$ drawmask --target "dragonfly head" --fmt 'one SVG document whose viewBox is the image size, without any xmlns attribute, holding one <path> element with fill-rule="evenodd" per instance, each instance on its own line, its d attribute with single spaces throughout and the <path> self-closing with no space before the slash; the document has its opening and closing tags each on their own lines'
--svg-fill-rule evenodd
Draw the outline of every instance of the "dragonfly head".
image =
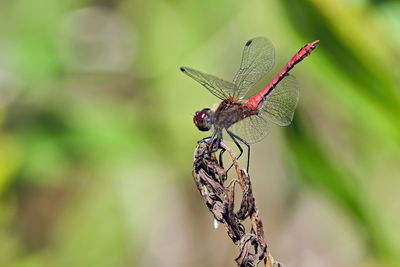
<svg viewBox="0 0 400 267">
<path fill-rule="evenodd" d="M 203 110 L 196 112 L 193 118 L 194 123 L 196 126 L 200 131 L 209 131 L 212 125 L 211 118 L 211 110 L 207 108 L 203 109 Z"/>
</svg>

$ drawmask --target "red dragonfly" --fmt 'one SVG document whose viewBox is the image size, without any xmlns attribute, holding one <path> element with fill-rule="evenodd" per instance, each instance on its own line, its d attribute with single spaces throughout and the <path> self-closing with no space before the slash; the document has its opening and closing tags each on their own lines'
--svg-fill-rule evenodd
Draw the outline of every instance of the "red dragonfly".
<svg viewBox="0 0 400 267">
<path fill-rule="evenodd" d="M 207 108 L 195 113 L 193 120 L 197 128 L 201 131 L 207 131 L 214 128 L 211 136 L 203 139 L 199 142 L 207 141 L 210 146 L 207 153 L 216 152 L 219 148 L 219 144 L 222 139 L 223 129 L 230 136 L 240 151 L 238 158 L 242 155 L 243 151 L 239 143 L 240 142 L 246 145 L 248 149 L 247 172 L 249 167 L 250 153 L 250 143 L 256 143 L 266 136 L 270 129 L 268 120 L 280 126 L 286 126 L 291 123 L 299 96 L 299 88 L 295 78 L 288 73 L 294 66 L 310 54 L 318 46 L 319 40 L 313 42 L 302 47 L 271 82 L 260 92 L 246 100 L 244 98 L 248 91 L 263 77 L 270 71 L 274 64 L 274 47 L 268 39 L 262 37 L 258 37 L 246 42 L 244 49 L 240 68 L 231 83 L 211 75 L 186 67 L 181 67 L 180 70 L 201 84 L 222 101 L 215 110 Z"/>
</svg>

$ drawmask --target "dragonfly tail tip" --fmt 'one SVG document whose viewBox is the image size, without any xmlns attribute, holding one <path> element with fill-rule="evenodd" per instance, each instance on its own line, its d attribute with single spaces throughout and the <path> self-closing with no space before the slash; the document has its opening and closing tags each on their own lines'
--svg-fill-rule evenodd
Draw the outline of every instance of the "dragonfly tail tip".
<svg viewBox="0 0 400 267">
<path fill-rule="evenodd" d="M 319 44 L 319 40 L 317 40 L 313 42 L 310 44 L 311 47 L 314 48 Z"/>
</svg>

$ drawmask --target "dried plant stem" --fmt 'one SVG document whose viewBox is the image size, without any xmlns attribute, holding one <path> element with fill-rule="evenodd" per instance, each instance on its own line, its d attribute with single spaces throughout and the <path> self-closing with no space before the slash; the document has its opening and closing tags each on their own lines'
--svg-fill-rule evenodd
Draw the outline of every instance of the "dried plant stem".
<svg viewBox="0 0 400 267">
<path fill-rule="evenodd" d="M 284 266 L 274 261 L 268 250 L 267 244 L 264 237 L 263 224 L 258 214 L 258 210 L 254 196 L 253 196 L 250 178 L 244 169 L 240 169 L 235 155 L 232 150 L 226 144 L 221 141 L 218 160 L 215 153 L 207 153 L 208 146 L 205 142 L 201 142 L 196 148 L 192 173 L 198 189 L 206 205 L 213 214 L 215 219 L 224 225 L 230 237 L 234 243 L 238 245 L 240 251 L 239 255 L 235 260 L 239 266 L 243 267 L 256 266 L 263 261 L 266 267 L 279 266 Z M 227 179 L 227 173 L 223 166 L 222 157 L 226 150 L 232 159 L 237 178 L 231 180 L 227 186 L 224 185 Z M 235 213 L 234 204 L 235 186 L 238 182 L 240 186 L 242 195 L 242 199 L 239 210 Z M 251 220 L 251 229 L 247 232 L 242 223 L 248 218 Z M 249 251 L 252 246 L 254 248 L 254 252 Z"/>
</svg>

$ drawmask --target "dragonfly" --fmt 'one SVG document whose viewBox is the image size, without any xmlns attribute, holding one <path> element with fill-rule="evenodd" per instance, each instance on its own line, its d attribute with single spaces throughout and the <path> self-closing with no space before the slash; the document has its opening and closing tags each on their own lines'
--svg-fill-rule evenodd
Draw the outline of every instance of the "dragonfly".
<svg viewBox="0 0 400 267">
<path fill-rule="evenodd" d="M 270 131 L 270 122 L 282 126 L 288 126 L 292 121 L 299 97 L 299 86 L 297 80 L 289 72 L 293 67 L 307 57 L 319 45 L 319 40 L 305 45 L 301 48 L 265 88 L 247 100 L 245 96 L 254 85 L 270 71 L 274 64 L 274 47 L 268 38 L 258 37 L 245 42 L 240 68 L 231 83 L 215 76 L 198 71 L 188 67 L 180 67 L 181 71 L 198 82 L 222 101 L 215 109 L 206 108 L 196 112 L 193 118 L 194 125 L 201 131 L 208 131 L 213 128 L 212 135 L 198 142 L 207 142 L 209 146 L 207 153 L 217 152 L 224 135 L 228 134 L 240 151 L 238 158 L 244 153 L 240 143 L 244 144 L 247 148 L 247 172 L 249 171 L 250 153 L 250 144 L 255 143 L 263 139 Z"/>
</svg>

